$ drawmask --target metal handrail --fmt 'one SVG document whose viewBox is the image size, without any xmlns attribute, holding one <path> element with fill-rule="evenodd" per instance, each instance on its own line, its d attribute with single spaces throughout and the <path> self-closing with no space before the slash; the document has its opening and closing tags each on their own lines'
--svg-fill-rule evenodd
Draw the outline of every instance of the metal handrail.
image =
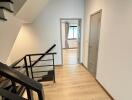
<svg viewBox="0 0 132 100">
<path fill-rule="evenodd" d="M 45 61 L 41 59 L 47 55 L 51 55 L 53 56 L 52 61 L 53 59 L 53 69 L 54 73 L 55 73 L 54 62 L 54 55 L 56 54 L 55 52 L 51 53 L 50 52 L 51 50 L 55 48 L 56 44 L 53 45 L 53 46 L 48 49 L 45 53 L 29 54 L 26 55 L 15 62 L 9 66 L 5 65 L 3 66 L 6 66 L 4 71 L 7 70 L 5 71 L 10 72 L 11 70 L 12 74 L 10 75 L 9 74 L 11 73 L 8 73 L 0 71 L 0 76 L 2 73 L 2 76 L 10 80 L 9 81 L 9 82 L 11 86 L 11 82 L 15 80 L 15 82 L 21 83 L 22 86 L 26 86 L 25 85 L 29 88 L 26 88 L 29 96 L 29 98 L 31 98 L 30 95 L 30 89 L 37 91 L 39 91 L 41 87 L 39 89 L 33 88 L 37 85 L 34 86 L 35 82 L 34 85 L 31 81 L 29 82 L 27 81 L 28 83 L 25 83 L 25 80 L 30 80 L 29 79 L 31 80 L 34 79 L 33 76 L 33 72 L 32 67 L 38 63 L 40 61 Z M 17 68 L 25 68 L 26 70 L 26 72 L 27 76 L 26 76 L 21 73 L 17 71 L 16 72 Z M 33 65 L 31 59 L 32 56 L 41 56 L 36 60 L 34 60 Z M 20 66 L 17 65 L 22 62 L 23 61 L 24 61 L 24 65 Z M 31 68 L 31 73 L 32 77 L 31 77 L 30 77 L 29 73 L 29 69 Z M 30 62 L 29 66 L 27 62 L 28 62 L 27 57 L 29 57 L 29 64 Z M 15 76 L 10 77 L 12 76 L 11 75 L 15 75 L 13 73 L 19 74 Z M 1 70 L 3 69 L 0 65 L 0 70 Z M 55 74 L 54 75 L 54 83 L 55 81 Z M 42 99 L 41 99 L 39 100 L 44 100 Z M 15 68 L 16 70 L 13 69 Z M 31 78 L 33 78 L 31 79 L 29 78 Z M 11 68 L 8 68 L 9 67 Z M 21 77 L 22 76 L 24 77 Z M 31 85 L 30 83 L 31 82 Z"/>
<path fill-rule="evenodd" d="M 49 49 L 39 58 L 30 66 L 32 66 L 36 65 L 43 57 L 49 53 L 52 49 L 56 47 L 56 44 L 55 44 Z"/>
<path fill-rule="evenodd" d="M 10 92 L 5 90 L 5 89 L 0 88 L 0 95 L 7 98 L 11 100 L 27 100 L 25 98 L 21 97 Z"/>
<path fill-rule="evenodd" d="M 42 85 L 41 84 L 37 82 L 32 79 L 31 79 L 28 77 L 15 70 L 12 68 L 11 68 L 8 66 L 4 64 L 0 63 L 0 75 L 9 79 L 13 82 L 16 83 L 18 83 L 26 87 L 28 93 L 27 93 L 29 98 L 32 98 L 30 94 L 31 94 L 30 90 L 32 90 L 38 93 L 39 100 L 44 100 L 43 91 Z"/>
</svg>

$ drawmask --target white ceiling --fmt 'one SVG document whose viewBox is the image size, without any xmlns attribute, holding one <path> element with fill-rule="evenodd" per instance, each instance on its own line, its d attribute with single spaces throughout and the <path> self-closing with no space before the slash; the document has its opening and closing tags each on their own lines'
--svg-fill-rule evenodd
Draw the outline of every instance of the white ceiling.
<svg viewBox="0 0 132 100">
<path fill-rule="evenodd" d="M 39 14 L 43 8 L 47 5 L 50 0 L 27 0 L 25 4 L 24 5 L 16 15 L 16 17 L 22 20 L 27 23 L 32 23 L 32 22 Z"/>
</svg>

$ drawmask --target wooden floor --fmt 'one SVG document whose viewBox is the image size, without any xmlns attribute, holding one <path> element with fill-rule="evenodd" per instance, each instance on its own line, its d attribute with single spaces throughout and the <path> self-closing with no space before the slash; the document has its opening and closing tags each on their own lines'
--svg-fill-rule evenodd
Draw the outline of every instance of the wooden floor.
<svg viewBox="0 0 132 100">
<path fill-rule="evenodd" d="M 86 69 L 79 64 L 73 64 L 71 65 L 67 63 L 66 65 L 62 66 L 56 67 L 56 82 L 54 85 L 52 82 L 46 83 L 41 83 L 44 85 L 45 99 L 46 100 L 111 100 L 107 94 L 104 91 L 98 84 L 95 80 Z M 65 60 L 71 58 L 67 58 L 71 56 L 64 56 L 66 57 Z M 66 61 L 67 62 L 70 60 Z M 36 98 L 35 100 L 37 100 Z"/>
<path fill-rule="evenodd" d="M 78 64 L 78 50 L 76 49 L 63 49 L 63 64 L 65 65 Z"/>
</svg>

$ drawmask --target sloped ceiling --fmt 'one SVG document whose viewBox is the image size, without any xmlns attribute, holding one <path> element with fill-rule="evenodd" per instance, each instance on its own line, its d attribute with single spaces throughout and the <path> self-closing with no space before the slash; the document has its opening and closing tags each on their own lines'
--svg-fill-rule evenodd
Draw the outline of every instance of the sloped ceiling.
<svg viewBox="0 0 132 100">
<path fill-rule="evenodd" d="M 32 22 L 39 14 L 43 8 L 47 5 L 50 0 L 27 0 L 23 6 L 16 15 L 16 17 L 22 20 L 27 23 L 32 23 Z"/>
</svg>

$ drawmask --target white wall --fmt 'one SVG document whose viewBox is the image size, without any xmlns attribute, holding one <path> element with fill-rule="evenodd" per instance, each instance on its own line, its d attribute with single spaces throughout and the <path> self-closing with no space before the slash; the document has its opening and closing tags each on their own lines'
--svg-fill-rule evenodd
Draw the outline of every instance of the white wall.
<svg viewBox="0 0 132 100">
<path fill-rule="evenodd" d="M 37 39 L 37 35 L 36 37 L 37 34 L 35 34 L 31 26 L 31 24 L 23 24 L 21 28 L 19 33 L 15 42 L 8 58 L 8 60 L 11 62 L 8 62 L 9 65 L 13 63 L 15 61 L 19 59 L 25 55 L 26 54 L 34 53 L 38 53 L 39 49 L 39 45 L 38 45 L 39 43 Z"/>
<path fill-rule="evenodd" d="M 83 16 L 84 4 L 83 0 L 53 0 L 51 1 L 50 1 L 43 11 L 41 13 L 38 18 L 34 21 L 34 25 L 33 23 L 34 28 L 39 36 L 40 36 L 39 41 L 40 39 L 40 47 L 46 48 L 50 45 L 54 43 L 58 44 L 57 45 L 56 50 L 57 54 L 56 59 L 56 64 L 62 64 L 61 57 L 61 42 L 60 37 L 61 39 L 60 34 L 60 18 L 82 18 L 83 20 Z"/>
<path fill-rule="evenodd" d="M 0 62 L 6 63 L 7 60 L 10 52 L 17 36 L 20 28 L 21 26 L 21 22 L 17 19 L 11 14 L 9 12 L 5 12 L 5 15 L 8 20 L 6 21 L 4 21 L 0 20 Z"/>
<path fill-rule="evenodd" d="M 132 100 L 132 94 L 131 96 L 132 90 L 132 82 L 131 78 L 132 74 L 132 44 L 131 46 L 132 40 L 132 12 L 131 14 L 132 8 L 132 1 L 130 0 L 86 0 L 85 22 L 84 49 L 83 62 L 87 67 L 88 55 L 88 46 L 89 28 L 90 14 L 91 14 L 101 9 L 102 9 L 102 16 L 100 41 L 99 48 L 98 66 L 97 74 L 97 78 L 99 81 L 115 99 L 116 100 Z"/>
<path fill-rule="evenodd" d="M 21 56 L 25 54 L 30 53 L 29 50 L 40 52 L 44 52 L 44 50 L 45 50 L 55 43 L 56 44 L 57 44 L 55 51 L 57 52 L 57 54 L 55 62 L 57 64 L 62 64 L 61 59 L 61 44 L 60 27 L 60 18 L 82 18 L 83 20 L 83 16 L 84 4 L 83 0 L 50 0 L 46 6 L 40 14 L 32 24 L 33 25 L 25 26 L 24 27 L 20 33 L 18 38 L 15 43 L 15 45 L 13 48 L 12 53 L 9 58 L 10 58 L 11 61 L 13 61 L 18 58 L 20 54 Z M 30 38 L 32 34 L 35 35 L 35 41 L 37 41 L 38 42 L 34 45 L 27 45 L 30 46 L 26 53 L 26 49 L 22 51 L 21 52 L 20 48 L 27 48 L 26 43 L 30 43 L 33 44 L 34 38 L 32 38 L 29 40 L 27 40 L 28 39 Z M 19 40 L 19 37 L 24 37 L 24 39 Z M 31 49 L 33 46 L 38 50 Z M 26 31 L 28 30 L 28 27 L 30 31 Z M 25 37 L 26 39 L 26 41 L 24 41 Z M 19 51 L 19 53 L 15 53 Z M 26 35 L 27 33 L 27 37 Z"/>
</svg>

